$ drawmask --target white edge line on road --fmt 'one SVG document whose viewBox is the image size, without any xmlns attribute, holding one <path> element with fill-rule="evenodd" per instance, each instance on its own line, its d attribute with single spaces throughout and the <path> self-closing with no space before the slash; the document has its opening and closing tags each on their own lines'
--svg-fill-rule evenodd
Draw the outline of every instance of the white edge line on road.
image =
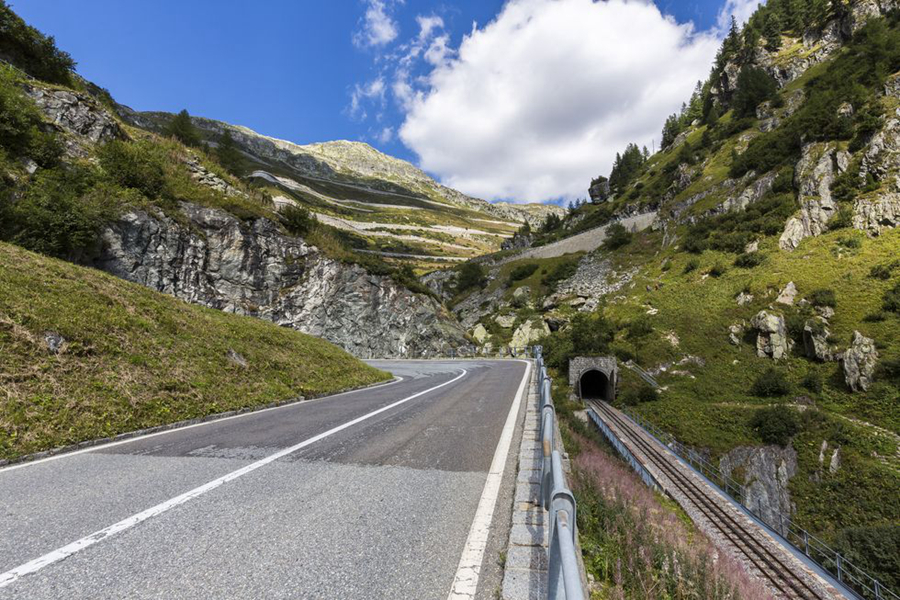
<svg viewBox="0 0 900 600">
<path fill-rule="evenodd" d="M 490 531 L 493 516 L 508 455 L 516 425 L 519 410 L 524 396 L 528 394 L 527 385 L 530 379 L 531 369 L 531 361 L 521 361 L 526 363 L 527 367 L 504 425 L 477 508 L 476 513 L 463 550 L 449 595 L 447 600 L 470 600 L 475 597 L 482 564 Z"/>
<path fill-rule="evenodd" d="M 300 400 L 272 407 L 244 412 L 226 417 L 218 418 L 211 418 L 205 421 L 179 427 L 174 427 L 157 432 L 139 435 L 122 440 L 100 444 L 77 450 L 60 452 L 48 457 L 0 467 L 0 475 L 7 472 L 65 458 L 109 448 L 171 433 L 179 432 L 198 427 L 221 423 L 227 421 L 261 414 L 266 412 L 305 405 L 343 396 L 378 389 L 399 383 L 405 379 L 396 375 L 393 380 L 371 386 L 307 400 Z"/>
<path fill-rule="evenodd" d="M 456 382 L 468 373 L 463 368 L 460 374 L 448 381 L 412 395 L 340 425 L 273 454 L 155 506 L 136 514 L 8 571 L 0 574 L 0 588 L 7 586 L 20 578 L 66 558 L 84 549 L 202 495 L 227 483 L 323 439 L 368 419 L 428 393 Z"/>
</svg>

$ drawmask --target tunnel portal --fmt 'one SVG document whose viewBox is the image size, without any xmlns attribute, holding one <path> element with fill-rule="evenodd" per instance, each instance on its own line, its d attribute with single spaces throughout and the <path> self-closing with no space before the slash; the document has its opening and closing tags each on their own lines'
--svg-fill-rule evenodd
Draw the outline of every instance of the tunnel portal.
<svg viewBox="0 0 900 600">
<path fill-rule="evenodd" d="M 616 358 L 612 356 L 600 356 L 586 357 L 582 356 L 571 359 L 569 365 L 569 381 L 572 399 L 589 400 L 601 400 L 607 402 L 615 401 L 618 369 Z"/>
</svg>

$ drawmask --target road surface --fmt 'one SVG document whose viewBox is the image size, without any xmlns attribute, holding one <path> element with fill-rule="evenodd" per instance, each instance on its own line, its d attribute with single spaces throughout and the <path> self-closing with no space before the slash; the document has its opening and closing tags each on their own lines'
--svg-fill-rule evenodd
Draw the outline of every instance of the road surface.
<svg viewBox="0 0 900 600">
<path fill-rule="evenodd" d="M 499 583 L 497 555 L 506 542 L 516 452 L 502 453 L 512 429 L 522 428 L 517 393 L 524 388 L 525 361 L 372 362 L 403 379 L 383 386 L 244 415 L 0 469 L 0 599 L 189 599 L 193 598 L 302 599 L 447 598 L 466 556 L 481 556 L 471 540 L 488 503 L 494 512 L 476 596 L 490 599 Z M 496 504 L 483 499 L 492 463 L 505 475 Z"/>
</svg>

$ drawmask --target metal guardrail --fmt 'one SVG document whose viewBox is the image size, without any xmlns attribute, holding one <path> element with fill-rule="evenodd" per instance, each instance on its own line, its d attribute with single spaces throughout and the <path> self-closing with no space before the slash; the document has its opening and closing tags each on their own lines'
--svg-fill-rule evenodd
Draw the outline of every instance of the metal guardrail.
<svg viewBox="0 0 900 600">
<path fill-rule="evenodd" d="M 544 366 L 540 346 L 535 346 L 533 350 L 539 377 L 540 397 L 542 465 L 540 494 L 543 507 L 548 513 L 550 531 L 548 600 L 584 600 L 585 594 L 583 589 L 576 547 L 576 502 L 573 494 L 566 484 L 561 455 L 558 450 L 554 450 L 555 412 L 551 396 L 551 381 Z"/>
<path fill-rule="evenodd" d="M 483 347 L 472 345 L 449 347 L 434 351 L 407 352 L 403 358 L 429 359 L 446 358 L 454 359 L 461 358 L 533 358 L 535 347 L 530 346 L 516 347 L 503 346 L 488 350 Z"/>
<path fill-rule="evenodd" d="M 622 407 L 621 412 L 698 471 L 712 483 L 790 544 L 831 575 L 856 597 L 866 600 L 900 600 L 900 596 L 888 589 L 876 579 L 852 563 L 821 540 L 778 511 L 773 511 L 774 519 L 768 519 L 745 503 L 746 493 L 743 485 L 723 474 L 721 470 L 705 459 L 695 449 L 681 443 L 673 436 L 661 430 L 634 412 Z"/>
</svg>

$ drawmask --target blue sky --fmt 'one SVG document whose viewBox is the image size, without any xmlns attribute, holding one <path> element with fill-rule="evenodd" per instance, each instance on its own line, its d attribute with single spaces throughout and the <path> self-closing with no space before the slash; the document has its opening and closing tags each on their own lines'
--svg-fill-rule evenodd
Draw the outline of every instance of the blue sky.
<svg viewBox="0 0 900 600">
<path fill-rule="evenodd" d="M 12 0 L 13 8 L 29 23 L 56 38 L 59 46 L 73 55 L 83 76 L 109 90 L 117 100 L 138 110 L 187 110 L 194 114 L 243 125 L 261 133 L 301 143 L 341 139 L 364 140 L 386 152 L 421 165 L 441 179 L 470 189 L 463 190 L 484 197 L 534 200 L 573 196 L 568 190 L 539 192 L 547 198 L 528 197 L 513 186 L 463 173 L 467 168 L 435 154 L 437 126 L 428 120 L 425 100 L 440 88 L 434 73 L 449 72 L 463 41 L 476 27 L 484 33 L 501 12 L 508 21 L 514 18 L 502 0 L 314 0 L 270 0 L 255 2 L 232 0 L 155 0 L 151 3 L 114 0 Z M 725 0 L 657 1 L 658 9 L 681 24 L 692 23 L 698 35 L 715 29 Z M 542 5 L 552 0 L 515 0 L 526 11 L 544 11 L 549 24 L 554 19 Z M 404 79 L 416 97 L 399 98 L 398 79 Z M 575 10 L 592 11 L 589 0 L 565 0 Z M 608 156 L 598 154 L 596 172 L 607 169 Z M 423 19 L 434 19 L 426 33 Z M 526 65 L 508 65 L 521 71 Z M 749 0 L 729 0 L 744 5 Z M 416 39 L 423 40 L 416 52 Z M 525 114 L 538 108 L 523 108 Z"/>
</svg>

